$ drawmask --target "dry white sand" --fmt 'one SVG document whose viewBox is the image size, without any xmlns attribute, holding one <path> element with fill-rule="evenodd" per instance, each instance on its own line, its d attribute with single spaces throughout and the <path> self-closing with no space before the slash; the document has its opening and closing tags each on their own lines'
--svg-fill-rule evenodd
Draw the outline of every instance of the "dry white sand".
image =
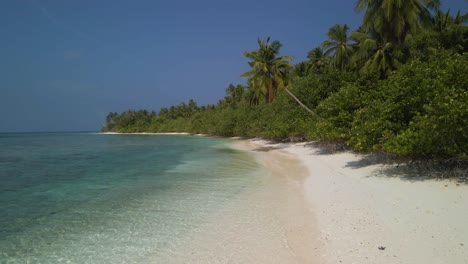
<svg viewBox="0 0 468 264">
<path fill-rule="evenodd" d="M 294 155 L 308 169 L 308 175 L 303 185 L 307 200 L 315 217 L 315 223 L 318 230 L 319 241 L 309 245 L 310 251 L 317 253 L 317 247 L 326 263 L 468 263 L 468 186 L 451 181 L 433 180 L 424 180 L 424 175 L 410 179 L 396 175 L 388 176 L 389 166 L 366 164 L 364 156 L 351 153 L 323 154 L 319 149 L 308 146 L 304 143 L 296 144 L 270 144 L 260 140 L 251 140 L 250 142 L 273 152 L 286 152 Z M 276 166 L 290 168 L 290 164 L 277 164 Z"/>
</svg>

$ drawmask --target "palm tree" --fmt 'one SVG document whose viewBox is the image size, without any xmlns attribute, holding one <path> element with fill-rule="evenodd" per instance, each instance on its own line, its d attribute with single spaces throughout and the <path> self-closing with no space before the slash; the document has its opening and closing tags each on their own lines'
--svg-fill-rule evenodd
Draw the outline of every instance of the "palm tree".
<svg viewBox="0 0 468 264">
<path fill-rule="evenodd" d="M 443 43 L 445 48 L 450 48 L 460 44 L 464 46 L 467 46 L 462 44 L 467 43 L 466 36 L 468 36 L 468 27 L 465 25 L 468 21 L 468 15 L 466 12 L 463 16 L 459 10 L 454 18 L 451 14 L 450 16 L 450 9 L 445 13 L 438 9 L 437 11 L 432 19 L 432 27 L 434 31 L 438 33 L 439 37 L 438 36 L 439 40 Z"/>
<path fill-rule="evenodd" d="M 450 14 L 450 10 L 449 9 L 446 13 L 442 12 L 444 11 L 438 10 L 437 11 L 432 19 L 433 29 L 434 31 L 439 32 L 443 32 L 447 30 L 448 30 L 449 26 L 453 20 L 453 18 Z"/>
<path fill-rule="evenodd" d="M 329 57 L 325 55 L 324 51 L 321 47 L 317 47 L 308 52 L 308 53 L 307 57 L 312 67 L 316 73 L 321 73 L 323 69 L 329 62 Z"/>
<path fill-rule="evenodd" d="M 327 34 L 329 39 L 325 41 L 321 46 L 326 50 L 324 54 L 326 56 L 331 55 L 334 66 L 340 70 L 344 70 L 349 64 L 349 60 L 352 54 L 352 46 L 350 43 L 350 39 L 348 36 L 349 27 L 345 24 L 342 26 L 337 24 L 330 28 Z"/>
<path fill-rule="evenodd" d="M 251 82 L 255 82 L 255 80 L 249 80 L 249 87 L 250 85 L 251 89 L 247 90 L 245 96 L 251 106 L 254 105 L 258 105 L 260 102 L 261 95 L 265 93 L 259 89 L 259 86 Z"/>
<path fill-rule="evenodd" d="M 240 76 L 249 78 L 249 82 L 250 88 L 265 95 L 266 101 L 270 103 L 275 99 L 278 88 L 283 88 L 288 74 L 291 68 L 290 61 L 292 60 L 292 56 L 287 55 L 277 56 L 282 45 L 279 41 L 274 41 L 270 43 L 270 39 L 269 36 L 266 40 L 262 39 L 258 39 L 259 49 L 249 52 L 245 52 L 244 56 L 252 60 L 248 63 L 252 69 L 244 73 Z"/>
<path fill-rule="evenodd" d="M 468 21 L 468 13 L 461 15 L 461 11 L 459 9 L 456 16 L 454 19 L 454 25 L 457 26 L 466 26 L 466 25 Z"/>
<path fill-rule="evenodd" d="M 374 72 L 379 73 L 381 77 L 385 77 L 388 73 L 396 68 L 399 63 L 397 54 L 392 43 L 383 39 L 377 35 L 373 36 L 359 31 L 356 31 L 351 34 L 351 38 L 356 41 L 356 48 L 352 58 L 353 62 L 359 65 L 361 73 L 370 73 Z"/>
<path fill-rule="evenodd" d="M 358 12 L 366 10 L 362 24 L 363 29 L 368 32 L 378 33 L 387 41 L 391 42 L 395 46 L 402 46 L 408 34 L 413 34 L 419 31 L 423 25 L 429 25 L 431 16 L 430 15 L 429 9 L 435 10 L 439 8 L 440 4 L 440 0 L 410 0 L 358 0 L 356 7 Z"/>
<path fill-rule="evenodd" d="M 260 95 L 264 94 L 267 102 L 271 103 L 275 99 L 277 88 L 282 88 L 299 104 L 310 113 L 314 113 L 308 108 L 295 96 L 288 90 L 285 84 L 287 80 L 288 74 L 291 68 L 290 60 L 292 60 L 292 56 L 287 55 L 277 56 L 282 45 L 279 41 L 273 41 L 270 45 L 269 40 L 269 36 L 266 40 L 258 39 L 259 49 L 249 52 L 245 52 L 244 56 L 251 59 L 249 63 L 252 69 L 242 74 L 241 77 L 248 77 L 248 83 L 250 88 L 247 93 L 247 96 L 251 105 L 259 104 Z"/>
<path fill-rule="evenodd" d="M 303 61 L 294 65 L 292 72 L 293 77 L 304 77 L 309 75 L 313 67 L 314 66 L 307 61 Z"/>
<path fill-rule="evenodd" d="M 229 104 L 234 105 L 235 105 L 241 101 L 243 97 L 244 91 L 244 86 L 240 85 L 234 86 L 236 85 L 230 84 L 226 90 L 226 95 L 225 99 Z"/>
</svg>

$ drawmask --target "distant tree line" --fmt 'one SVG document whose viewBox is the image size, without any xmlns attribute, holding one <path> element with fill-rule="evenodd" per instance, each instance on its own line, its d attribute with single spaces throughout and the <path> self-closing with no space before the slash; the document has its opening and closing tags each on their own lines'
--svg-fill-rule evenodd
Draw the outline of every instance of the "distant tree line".
<svg viewBox="0 0 468 264">
<path fill-rule="evenodd" d="M 244 53 L 251 69 L 241 75 L 247 79 L 246 84 L 230 84 L 226 90 L 226 96 L 213 105 L 199 106 L 193 100 L 155 112 L 130 110 L 119 114 L 110 112 L 102 131 L 127 132 L 186 132 L 225 136 L 261 137 L 275 140 L 300 139 L 340 142 L 357 151 L 383 151 L 403 157 L 456 158 L 468 160 L 468 14 L 440 10 L 440 1 L 432 0 L 358 0 L 356 9 L 365 13 L 361 26 L 351 33 L 348 25 L 334 25 L 327 32 L 328 39 L 308 52 L 306 60 L 293 65 L 289 55 L 280 55 L 281 42 L 268 39 L 258 39 L 258 49 Z"/>
</svg>

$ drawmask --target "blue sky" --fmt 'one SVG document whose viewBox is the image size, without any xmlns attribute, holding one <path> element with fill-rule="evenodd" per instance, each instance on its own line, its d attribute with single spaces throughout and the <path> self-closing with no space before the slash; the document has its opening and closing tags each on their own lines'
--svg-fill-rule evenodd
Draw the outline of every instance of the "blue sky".
<svg viewBox="0 0 468 264">
<path fill-rule="evenodd" d="M 283 43 L 282 53 L 294 56 L 296 62 L 305 59 L 307 52 L 325 40 L 328 28 L 337 23 L 347 23 L 353 30 L 360 24 L 361 16 L 354 11 L 355 1 L 335 0 L 321 1 L 299 0 L 284 1 L 274 0 L 177 0 L 167 1 L 145 0 L 79 0 L 0 0 L 0 132 L 35 131 L 98 131 L 103 124 L 107 113 L 111 111 L 121 112 L 130 109 L 160 109 L 192 98 L 201 105 L 215 102 L 224 96 L 224 90 L 231 83 L 245 83 L 240 74 L 248 69 L 247 61 L 243 56 L 244 51 L 256 49 L 256 38 L 268 36 Z M 443 8 L 461 9 L 466 12 L 468 4 L 465 0 L 446 0 Z"/>
</svg>

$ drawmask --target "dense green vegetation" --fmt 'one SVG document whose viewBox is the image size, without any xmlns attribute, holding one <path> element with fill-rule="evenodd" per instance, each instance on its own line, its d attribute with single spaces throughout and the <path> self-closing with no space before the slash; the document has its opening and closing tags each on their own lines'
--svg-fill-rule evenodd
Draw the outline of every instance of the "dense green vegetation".
<svg viewBox="0 0 468 264">
<path fill-rule="evenodd" d="M 403 157 L 452 158 L 468 159 L 468 37 L 467 14 L 445 12 L 439 9 L 440 2 L 435 0 L 364 0 L 359 0 L 355 9 L 365 12 L 361 27 L 352 33 L 347 25 L 335 25 L 331 27 L 322 46 L 313 48 L 307 55 L 307 60 L 291 65 L 292 56 L 280 55 L 281 42 L 277 41 L 270 42 L 270 38 L 258 40 L 259 49 L 243 53 L 252 69 L 241 75 L 247 78 L 246 84 L 229 85 L 226 90 L 226 96 L 214 105 L 198 106 L 193 100 L 155 112 L 129 110 L 120 114 L 109 113 L 103 131 L 126 132 L 186 132 L 228 136 L 262 137 L 275 140 L 302 139 L 340 142 L 357 151 L 383 151 Z"/>
</svg>

